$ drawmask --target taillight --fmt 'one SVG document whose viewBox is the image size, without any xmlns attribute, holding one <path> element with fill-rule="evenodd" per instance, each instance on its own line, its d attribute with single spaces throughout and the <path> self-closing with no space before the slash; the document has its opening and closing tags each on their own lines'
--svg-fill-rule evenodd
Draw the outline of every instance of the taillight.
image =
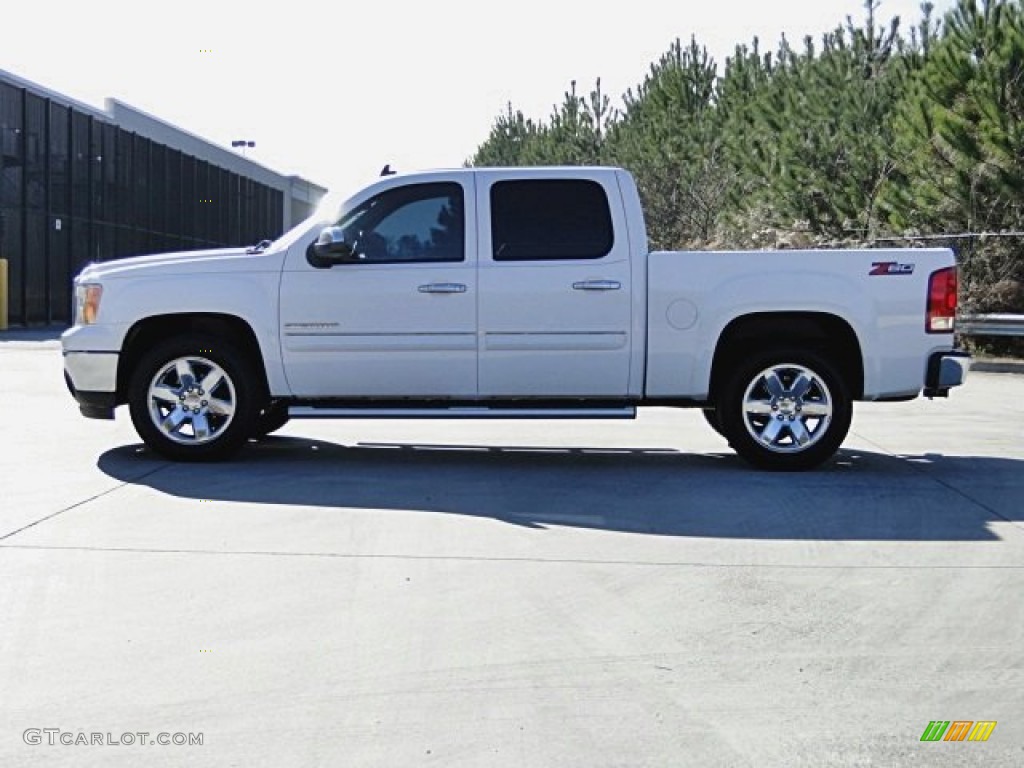
<svg viewBox="0 0 1024 768">
<path fill-rule="evenodd" d="M 952 333 L 954 329 L 957 306 L 958 284 L 957 267 L 950 267 L 931 273 L 929 284 L 926 323 L 926 329 L 928 333 Z"/>
</svg>

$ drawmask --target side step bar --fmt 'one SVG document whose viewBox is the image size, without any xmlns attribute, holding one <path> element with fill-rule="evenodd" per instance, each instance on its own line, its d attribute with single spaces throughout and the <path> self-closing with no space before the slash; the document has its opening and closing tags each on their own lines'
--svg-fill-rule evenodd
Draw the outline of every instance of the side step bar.
<svg viewBox="0 0 1024 768">
<path fill-rule="evenodd" d="M 636 419 L 636 410 L 634 406 L 601 408 L 521 408 L 474 406 L 460 406 L 429 408 L 415 407 L 407 408 L 290 406 L 288 410 L 289 417 L 299 419 L 303 418 L 316 419 L 431 419 L 435 418 L 450 419 Z"/>
</svg>

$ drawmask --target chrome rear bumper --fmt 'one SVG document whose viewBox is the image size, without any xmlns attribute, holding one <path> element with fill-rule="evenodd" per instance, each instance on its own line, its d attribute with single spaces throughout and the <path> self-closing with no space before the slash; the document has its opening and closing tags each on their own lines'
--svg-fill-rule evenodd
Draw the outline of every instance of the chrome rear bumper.
<svg viewBox="0 0 1024 768">
<path fill-rule="evenodd" d="M 966 380 L 970 365 L 970 355 L 958 350 L 933 354 L 929 360 L 925 385 L 923 394 L 927 397 L 948 397 L 949 391 L 954 387 L 961 386 Z"/>
</svg>

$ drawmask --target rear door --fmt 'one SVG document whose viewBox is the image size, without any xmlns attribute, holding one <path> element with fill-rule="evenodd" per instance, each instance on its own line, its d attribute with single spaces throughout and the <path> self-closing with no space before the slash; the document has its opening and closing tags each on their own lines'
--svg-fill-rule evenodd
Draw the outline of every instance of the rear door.
<svg viewBox="0 0 1024 768">
<path fill-rule="evenodd" d="M 479 234 L 479 390 L 482 397 L 593 397 L 624 398 L 628 392 L 631 352 L 632 289 L 629 246 L 620 194 L 613 171 L 596 170 L 591 178 L 567 178 L 555 170 L 529 172 L 510 180 L 507 172 L 480 171 L 477 175 L 477 199 Z"/>
</svg>

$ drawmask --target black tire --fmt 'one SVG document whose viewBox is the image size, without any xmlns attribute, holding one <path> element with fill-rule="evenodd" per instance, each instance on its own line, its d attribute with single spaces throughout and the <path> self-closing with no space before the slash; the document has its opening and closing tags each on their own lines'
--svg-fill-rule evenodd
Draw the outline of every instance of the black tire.
<svg viewBox="0 0 1024 768">
<path fill-rule="evenodd" d="M 275 402 L 263 408 L 256 417 L 252 437 L 259 439 L 272 433 L 286 425 L 290 419 L 287 404 L 279 402 Z"/>
<path fill-rule="evenodd" d="M 128 395 L 130 414 L 136 430 L 148 447 L 169 459 L 180 461 L 213 461 L 226 458 L 238 450 L 252 432 L 264 388 L 252 362 L 228 341 L 215 336 L 190 334 L 172 338 L 157 345 L 143 356 L 130 377 Z M 167 425 L 166 429 L 159 428 L 158 421 Z M 210 387 L 209 393 L 203 387 L 204 383 Z"/>
<path fill-rule="evenodd" d="M 740 363 L 726 382 L 717 401 L 719 418 L 725 435 L 738 455 L 756 467 L 778 471 L 791 471 L 812 469 L 820 465 L 836 453 L 848 433 L 852 417 L 852 407 L 846 383 L 827 359 L 812 352 L 790 349 L 779 349 L 757 354 Z"/>
</svg>

